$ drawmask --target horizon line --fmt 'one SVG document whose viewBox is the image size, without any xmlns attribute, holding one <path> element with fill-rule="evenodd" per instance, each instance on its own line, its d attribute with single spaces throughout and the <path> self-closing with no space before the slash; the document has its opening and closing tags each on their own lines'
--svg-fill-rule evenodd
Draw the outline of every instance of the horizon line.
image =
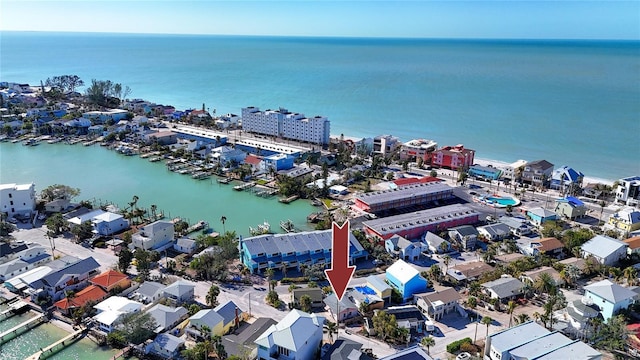
<svg viewBox="0 0 640 360">
<path fill-rule="evenodd" d="M 224 37 L 241 37 L 274 38 L 305 38 L 328 39 L 350 39 L 393 40 L 443 40 L 466 41 L 556 41 L 560 42 L 565 41 L 604 42 L 640 42 L 640 38 L 634 39 L 604 38 L 537 38 L 507 37 L 433 37 L 411 36 L 365 36 L 343 35 L 300 35 L 264 34 L 220 34 L 198 33 L 173 33 L 151 32 L 129 32 L 107 31 L 83 31 L 61 30 L 20 30 L 0 29 L 0 33 L 8 32 L 15 33 L 83 34 L 122 35 L 138 35 L 161 36 L 201 36 Z"/>
</svg>

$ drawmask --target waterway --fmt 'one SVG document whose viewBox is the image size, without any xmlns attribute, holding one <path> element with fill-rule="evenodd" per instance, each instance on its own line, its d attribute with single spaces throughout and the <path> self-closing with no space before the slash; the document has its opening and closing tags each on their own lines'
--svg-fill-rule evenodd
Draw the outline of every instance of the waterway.
<svg viewBox="0 0 640 360">
<path fill-rule="evenodd" d="M 279 221 L 290 219 L 298 229 L 310 229 L 305 216 L 317 210 L 308 201 L 298 200 L 290 204 L 279 204 L 277 197 L 261 198 L 247 191 L 239 192 L 234 190 L 232 185 L 218 184 L 214 177 L 206 180 L 195 180 L 188 176 L 168 171 L 163 162 L 153 163 L 135 156 L 125 156 L 97 145 L 87 147 L 76 145 L 43 143 L 39 146 L 31 147 L 7 142 L 0 144 L 0 183 L 35 183 L 37 193 L 51 184 L 64 184 L 81 189 L 81 194 L 76 200 L 90 199 L 99 203 L 110 202 L 125 208 L 134 195 L 139 196 L 138 207 L 147 208 L 154 204 L 170 218 L 181 217 L 193 223 L 204 219 L 217 231 L 235 231 L 242 236 L 249 236 L 249 226 L 255 227 L 266 220 L 270 223 L 272 231 L 280 232 Z M 226 217 L 224 227 L 220 220 L 222 216 Z"/>
<path fill-rule="evenodd" d="M 37 352 L 41 348 L 43 348 L 67 336 L 67 332 L 49 323 L 44 323 L 12 339 L 6 343 L 0 346 L 0 359 L 5 360 L 21 360 Z M 117 351 L 106 347 L 100 347 L 92 341 L 87 338 L 83 338 L 46 359 L 57 360 L 72 360 L 79 359 L 106 360 L 111 359 L 116 355 Z M 31 311 L 4 320 L 0 320 L 0 332 L 8 330 L 15 326 L 37 315 Z M 0 310 L 6 309 L 6 306 L 0 306 Z"/>
</svg>

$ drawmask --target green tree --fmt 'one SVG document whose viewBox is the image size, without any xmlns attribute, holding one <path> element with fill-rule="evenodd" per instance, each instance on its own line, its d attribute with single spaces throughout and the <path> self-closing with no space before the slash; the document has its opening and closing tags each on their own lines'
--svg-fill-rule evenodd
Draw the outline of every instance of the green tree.
<svg viewBox="0 0 640 360">
<path fill-rule="evenodd" d="M 150 255 L 148 251 L 139 248 L 134 251 L 134 257 L 136 260 L 137 265 L 136 265 L 138 273 L 142 280 L 146 280 L 148 278 L 151 268 Z"/>
<path fill-rule="evenodd" d="M 3 220 L 3 221 L 0 222 L 0 236 L 7 236 L 11 233 L 15 231 L 17 228 L 16 226 Z"/>
<path fill-rule="evenodd" d="M 385 341 L 395 336 L 397 332 L 398 326 L 396 319 L 394 315 L 390 315 L 383 311 L 378 311 L 380 312 L 376 312 L 372 318 L 373 327 L 376 332 L 378 337 Z"/>
<path fill-rule="evenodd" d="M 486 335 L 485 339 L 489 338 L 488 337 L 488 336 L 489 327 L 493 321 L 493 319 L 492 318 L 488 316 L 484 316 L 481 320 L 481 323 L 484 325 L 486 325 Z"/>
<path fill-rule="evenodd" d="M 116 330 L 111 332 L 107 335 L 107 344 L 112 347 L 117 348 L 122 348 L 126 346 L 128 342 L 125 334 L 121 331 Z"/>
<path fill-rule="evenodd" d="M 72 200 L 80 194 L 80 189 L 71 187 L 66 185 L 59 184 L 55 184 L 49 186 L 41 191 L 41 198 L 46 201 L 52 201 L 57 199 L 61 199 Z"/>
<path fill-rule="evenodd" d="M 132 313 L 123 315 L 118 325 L 116 325 L 116 329 L 122 332 L 129 341 L 130 343 L 139 344 L 150 338 L 153 334 L 158 325 L 153 317 L 148 313 Z"/>
<path fill-rule="evenodd" d="M 53 232 L 53 234 L 57 235 L 61 233 L 66 227 L 66 222 L 63 217 L 61 213 L 56 213 L 46 219 L 45 224 L 49 230 L 49 231 Z"/>
<path fill-rule="evenodd" d="M 515 319 L 515 323 L 517 324 L 521 324 L 526 322 L 530 320 L 530 319 L 529 315 L 525 313 L 521 313 L 521 314 L 516 315 Z"/>
<path fill-rule="evenodd" d="M 337 324 L 335 322 L 327 321 L 324 326 L 325 330 L 326 329 L 331 343 L 333 343 L 333 335 L 336 334 L 337 334 L 338 330 Z"/>
<path fill-rule="evenodd" d="M 132 252 L 128 249 L 129 248 L 125 246 L 123 247 L 122 247 L 118 255 L 118 268 L 121 272 L 126 274 L 133 258 L 134 257 Z"/>
<path fill-rule="evenodd" d="M 93 235 L 93 224 L 89 221 L 85 221 L 79 225 L 73 226 L 71 230 L 71 233 L 76 237 L 76 241 L 78 242 L 82 242 L 84 240 L 91 238 Z"/>
<path fill-rule="evenodd" d="M 426 336 L 421 339 L 420 343 L 422 346 L 427 348 L 427 352 L 429 356 L 430 354 L 430 347 L 435 346 L 435 341 L 433 337 L 429 336 Z"/>
<path fill-rule="evenodd" d="M 310 296 L 305 294 L 300 297 L 300 306 L 302 311 L 307 312 L 307 313 L 311 311 L 312 300 Z"/>
<path fill-rule="evenodd" d="M 538 292 L 543 293 L 550 295 L 556 294 L 558 290 L 556 286 L 555 279 L 548 273 L 541 273 L 535 281 L 534 283 L 534 287 Z"/>
<path fill-rule="evenodd" d="M 265 299 L 267 303 L 275 308 L 279 308 L 282 304 L 281 300 L 279 298 L 278 292 L 274 290 L 270 290 L 267 295 Z"/>
<path fill-rule="evenodd" d="M 218 286 L 214 285 L 212 285 L 209 290 L 206 296 L 206 302 L 210 307 L 214 307 L 218 305 L 218 303 L 217 298 L 220 293 L 220 290 Z"/>
<path fill-rule="evenodd" d="M 517 306 L 517 304 L 515 301 L 511 300 L 508 303 L 507 308 L 507 312 L 510 316 L 509 319 L 509 323 L 508 327 L 510 328 L 512 326 L 513 320 L 513 315 L 514 311 Z"/>
<path fill-rule="evenodd" d="M 626 327 L 627 325 L 623 316 L 621 315 L 616 315 L 608 320 L 607 323 L 597 327 L 596 334 L 593 338 L 595 341 L 595 348 L 611 351 L 624 351 L 629 333 Z"/>
<path fill-rule="evenodd" d="M 188 309 L 188 312 L 191 317 L 201 310 L 200 306 L 199 306 L 196 304 L 191 304 Z"/>
</svg>

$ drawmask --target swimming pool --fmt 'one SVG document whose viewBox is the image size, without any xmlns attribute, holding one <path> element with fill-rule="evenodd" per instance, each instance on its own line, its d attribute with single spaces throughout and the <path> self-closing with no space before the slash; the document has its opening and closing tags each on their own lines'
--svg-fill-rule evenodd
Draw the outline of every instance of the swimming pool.
<svg viewBox="0 0 640 360">
<path fill-rule="evenodd" d="M 512 206 L 516 206 L 520 204 L 520 202 L 518 199 L 511 197 L 505 197 L 491 196 L 485 198 L 485 201 L 491 205 L 498 207 L 505 207 L 510 205 Z"/>
<path fill-rule="evenodd" d="M 359 292 L 365 295 L 375 295 L 375 291 L 369 287 L 367 286 L 356 286 L 355 289 Z"/>
</svg>

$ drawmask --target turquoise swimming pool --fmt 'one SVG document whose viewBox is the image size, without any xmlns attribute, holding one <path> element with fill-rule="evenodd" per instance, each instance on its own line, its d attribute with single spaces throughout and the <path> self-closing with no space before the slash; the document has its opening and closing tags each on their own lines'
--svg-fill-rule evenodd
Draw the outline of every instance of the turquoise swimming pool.
<svg viewBox="0 0 640 360">
<path fill-rule="evenodd" d="M 496 203 L 502 206 L 509 206 L 507 205 L 515 206 L 519 204 L 519 202 L 517 199 L 509 197 L 487 197 L 486 200 L 491 202 Z"/>
</svg>

